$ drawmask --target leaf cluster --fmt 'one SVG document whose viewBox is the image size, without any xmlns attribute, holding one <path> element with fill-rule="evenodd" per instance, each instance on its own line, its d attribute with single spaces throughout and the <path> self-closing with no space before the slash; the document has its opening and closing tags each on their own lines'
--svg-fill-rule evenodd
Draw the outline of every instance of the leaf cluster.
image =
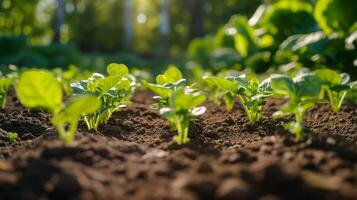
<svg viewBox="0 0 357 200">
<path fill-rule="evenodd" d="M 71 84 L 73 91 L 74 95 L 91 95 L 97 97 L 101 102 L 101 106 L 96 112 L 85 115 L 84 119 L 89 129 L 97 130 L 99 124 L 105 124 L 110 118 L 113 112 L 117 111 L 121 108 L 126 107 L 130 103 L 130 99 L 135 89 L 136 82 L 134 77 L 130 75 L 127 66 L 120 64 L 113 64 L 108 65 L 107 69 L 108 77 L 98 73 L 94 73 L 91 77 L 86 80 L 82 80 Z"/>
</svg>

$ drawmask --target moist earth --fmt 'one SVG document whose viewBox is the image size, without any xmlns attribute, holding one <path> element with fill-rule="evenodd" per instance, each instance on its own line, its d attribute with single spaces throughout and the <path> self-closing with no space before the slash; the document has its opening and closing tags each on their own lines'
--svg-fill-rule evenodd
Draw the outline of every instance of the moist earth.
<svg viewBox="0 0 357 200">
<path fill-rule="evenodd" d="M 133 102 L 129 107 L 114 113 L 110 121 L 97 132 L 87 131 L 84 124 L 80 123 L 74 144 L 65 147 L 59 139 L 54 128 L 50 122 L 50 115 L 40 111 L 31 111 L 22 107 L 13 93 L 9 95 L 6 109 L 0 110 L 0 200 L 23 199 L 29 200 L 42 199 L 81 199 L 85 200 L 96 199 L 197 199 L 208 200 L 253 199 L 268 200 L 291 199 L 357 199 L 357 105 L 345 103 L 339 113 L 333 113 L 328 105 L 320 105 L 308 111 L 305 122 L 313 134 L 310 138 L 298 140 L 284 130 L 282 124 L 292 118 L 274 120 L 270 117 L 273 112 L 277 111 L 284 101 L 268 99 L 264 109 L 265 116 L 261 122 L 254 124 L 249 123 L 241 107 L 236 103 L 232 112 L 227 112 L 224 106 L 206 102 L 207 112 L 191 122 L 189 131 L 190 143 L 178 146 L 172 139 L 175 133 L 157 111 L 150 108 L 153 94 L 146 91 L 141 91 L 134 94 Z M 7 132 L 18 132 L 19 141 L 14 143 L 8 141 Z"/>
</svg>

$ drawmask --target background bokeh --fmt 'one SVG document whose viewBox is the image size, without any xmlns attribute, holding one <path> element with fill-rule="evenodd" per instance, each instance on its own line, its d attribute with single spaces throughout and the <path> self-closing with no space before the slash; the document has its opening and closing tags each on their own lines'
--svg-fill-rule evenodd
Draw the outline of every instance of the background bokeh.
<svg viewBox="0 0 357 200">
<path fill-rule="evenodd" d="M 215 72 L 224 69 L 235 69 L 240 70 L 248 68 L 257 73 L 273 69 L 283 70 L 327 67 L 350 73 L 352 77 L 356 77 L 356 68 L 357 14 L 357 1 L 353 0 L 99 0 L 0 0 L 0 64 L 4 66 L 12 64 L 22 67 L 66 68 L 72 64 L 84 69 L 103 71 L 108 63 L 115 62 L 124 63 L 131 67 L 144 68 L 154 72 L 160 71 L 170 63 L 176 64 L 187 70 L 197 65 Z"/>
</svg>

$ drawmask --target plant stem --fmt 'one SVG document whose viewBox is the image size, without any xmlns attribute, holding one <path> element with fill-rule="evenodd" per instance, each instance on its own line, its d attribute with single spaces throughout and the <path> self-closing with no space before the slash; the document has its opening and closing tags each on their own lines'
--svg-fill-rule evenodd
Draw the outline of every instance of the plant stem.
<svg viewBox="0 0 357 200">
<path fill-rule="evenodd" d="M 176 125 L 178 133 L 178 136 L 175 136 L 174 139 L 180 144 L 184 144 L 188 142 L 189 141 L 188 134 L 188 124 L 185 119 L 181 119 L 181 117 L 180 116 L 176 116 Z"/>
<path fill-rule="evenodd" d="M 4 94 L 0 94 L 0 106 L 3 110 L 5 108 L 6 104 L 6 98 L 7 96 L 5 92 Z"/>
</svg>

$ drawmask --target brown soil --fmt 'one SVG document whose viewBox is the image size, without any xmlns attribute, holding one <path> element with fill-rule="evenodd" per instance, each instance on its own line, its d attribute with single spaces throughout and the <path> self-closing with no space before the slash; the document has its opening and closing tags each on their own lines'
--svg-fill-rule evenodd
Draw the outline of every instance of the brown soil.
<svg viewBox="0 0 357 200">
<path fill-rule="evenodd" d="M 287 199 L 357 199 L 357 105 L 344 105 L 340 113 L 333 113 L 327 105 L 318 106 L 307 113 L 307 125 L 314 134 L 310 139 L 296 140 L 282 128 L 283 121 L 274 121 L 269 116 L 284 102 L 269 99 L 265 107 L 266 116 L 259 124 L 251 125 L 237 104 L 232 113 L 226 112 L 224 106 L 216 106 L 207 102 L 207 112 L 202 116 L 191 123 L 189 133 L 191 140 L 188 144 L 180 146 L 171 140 L 175 134 L 155 110 L 150 109 L 152 93 L 139 91 L 134 98 L 134 102 L 130 107 L 115 113 L 107 125 L 97 133 L 86 131 L 84 124 L 80 124 L 75 143 L 70 146 L 65 146 L 59 141 L 48 114 L 26 110 L 20 106 L 15 97 L 9 97 L 7 109 L 0 111 L 0 199 L 82 199 L 86 200 L 95 199 L 207 199 L 257 199 L 264 200 Z M 19 142 L 10 143 L 5 135 L 7 131 L 17 132 L 20 137 Z"/>
</svg>

